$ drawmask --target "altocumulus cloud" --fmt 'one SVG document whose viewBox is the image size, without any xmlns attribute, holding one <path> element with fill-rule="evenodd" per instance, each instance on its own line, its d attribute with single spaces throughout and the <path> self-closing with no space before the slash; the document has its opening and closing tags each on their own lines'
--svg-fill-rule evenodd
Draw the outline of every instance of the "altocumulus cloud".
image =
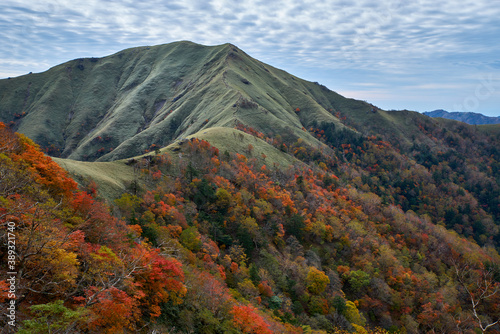
<svg viewBox="0 0 500 334">
<path fill-rule="evenodd" d="M 500 7 L 487 0 L 414 0 L 410 2 L 402 0 L 301 0 L 241 0 L 176 0 L 112 1 L 90 0 L 3 0 L 0 7 L 0 77 L 15 76 L 31 71 L 38 72 L 70 59 L 89 56 L 104 56 L 128 47 L 167 43 L 179 40 L 189 40 L 209 46 L 229 42 L 237 45 L 254 57 L 307 79 L 320 82 L 333 89 L 352 97 L 367 99 L 386 108 L 406 108 L 418 110 L 437 108 L 454 108 L 471 109 L 462 102 L 473 97 L 478 84 L 487 77 L 495 86 L 500 79 L 499 61 Z M 498 115 L 494 106 L 500 103 L 500 87 L 491 89 L 490 94 L 473 105 L 475 110 Z"/>
</svg>

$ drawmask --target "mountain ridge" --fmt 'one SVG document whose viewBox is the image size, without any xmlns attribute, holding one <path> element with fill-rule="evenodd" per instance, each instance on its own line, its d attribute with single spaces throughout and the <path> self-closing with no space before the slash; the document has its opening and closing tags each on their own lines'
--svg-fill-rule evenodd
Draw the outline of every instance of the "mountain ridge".
<svg viewBox="0 0 500 334">
<path fill-rule="evenodd" d="M 54 67 L 45 72 L 0 81 L 0 119 L 17 131 L 28 135 L 52 156 L 88 161 L 110 161 L 139 155 L 210 127 L 235 127 L 241 123 L 263 133 L 301 139 L 313 147 L 324 145 L 306 130 L 321 123 L 330 124 L 338 131 L 344 130 L 365 135 L 374 135 L 381 132 L 389 133 L 400 145 L 411 147 L 412 141 L 407 138 L 412 135 L 419 142 L 431 144 L 426 136 L 422 136 L 417 124 L 426 122 L 418 113 L 409 111 L 385 111 L 366 102 L 343 97 L 318 83 L 306 81 L 252 58 L 232 44 L 205 46 L 186 41 L 148 47 L 130 48 L 102 58 L 80 58 Z M 347 117 L 347 122 L 338 118 Z"/>
<path fill-rule="evenodd" d="M 435 118 L 436 117 L 451 119 L 463 122 L 472 125 L 500 124 L 500 116 L 494 117 L 484 115 L 479 113 L 469 112 L 449 112 L 442 109 L 438 109 L 438 110 L 423 112 L 424 115 Z"/>
<path fill-rule="evenodd" d="M 326 120 L 342 127 L 341 123 L 309 96 L 311 88 L 301 80 L 255 60 L 231 44 L 207 47 L 188 42 L 178 42 L 159 46 L 127 49 L 107 57 L 77 59 L 52 68 L 45 72 L 0 81 L 0 115 L 2 120 L 13 125 L 14 129 L 34 139 L 52 154 L 79 160 L 111 160 L 138 155 L 153 145 L 162 147 L 174 140 L 213 126 L 233 126 L 238 122 L 247 123 L 263 132 L 273 132 L 293 124 L 291 131 L 297 135 L 303 125 L 299 116 L 294 112 L 300 99 L 302 105 L 319 120 Z M 261 87 L 271 80 L 277 88 L 264 93 Z M 307 141 L 318 142 L 306 133 L 300 133 Z M 264 121 L 258 113 L 267 113 Z M 291 87 L 291 80 L 299 83 Z"/>
</svg>

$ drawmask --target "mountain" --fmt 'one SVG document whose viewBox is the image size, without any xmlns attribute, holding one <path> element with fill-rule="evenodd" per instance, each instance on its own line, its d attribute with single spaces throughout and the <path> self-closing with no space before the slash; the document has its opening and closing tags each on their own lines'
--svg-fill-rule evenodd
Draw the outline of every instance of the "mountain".
<svg viewBox="0 0 500 334">
<path fill-rule="evenodd" d="M 231 44 L 209 47 L 187 42 L 178 42 L 165 45 L 127 49 L 107 57 L 79 59 L 62 64 L 42 73 L 0 80 L 0 119 L 17 131 L 33 139 L 53 156 L 88 161 L 108 161 L 130 157 L 161 147 L 207 128 L 216 127 L 233 127 L 241 123 L 266 134 L 301 138 L 312 145 L 321 145 L 315 137 L 301 129 L 325 122 L 339 129 L 346 128 L 338 118 L 342 114 L 348 114 L 361 126 L 357 130 L 367 135 L 385 131 L 402 144 L 411 145 L 410 135 L 430 145 L 413 121 L 420 116 L 410 112 L 389 112 L 381 110 L 365 102 L 345 98 L 317 83 L 308 82 L 252 58 Z"/>
<path fill-rule="evenodd" d="M 500 125 L 471 125 L 443 118 L 431 118 L 410 110 L 386 111 L 368 103 L 343 97 L 317 83 L 309 82 L 262 63 L 230 44 L 207 47 L 184 41 L 165 45 L 127 49 L 109 57 L 74 60 L 40 73 L 0 81 L 0 139 L 0 226 L 0 239 L 7 241 L 0 245 L 0 311 L 9 314 L 8 306 L 15 304 L 19 333 L 48 332 L 87 333 L 383 333 L 451 333 L 500 332 L 500 203 Z M 12 329 L 8 317 L 0 319 L 1 328 Z"/>
<path fill-rule="evenodd" d="M 449 112 L 439 109 L 441 110 L 436 110 L 422 113 L 425 115 L 432 117 L 437 117 L 456 120 L 469 124 L 473 125 L 488 124 L 500 124 L 500 117 L 491 117 L 483 115 L 479 113 L 467 112 Z"/>
<path fill-rule="evenodd" d="M 106 161 L 129 157 L 140 154 L 152 147 L 162 147 L 177 139 L 182 138 L 206 128 L 221 126 L 232 127 L 239 122 L 249 125 L 265 133 L 277 133 L 289 131 L 303 137 L 308 141 L 316 141 L 310 135 L 302 133 L 301 128 L 309 125 L 311 119 L 341 124 L 326 108 L 333 108 L 333 104 L 346 104 L 345 99 L 315 84 L 306 82 L 251 58 L 233 45 L 206 47 L 187 42 L 180 42 L 166 45 L 128 49 L 105 58 L 78 59 L 55 67 L 46 72 L 0 81 L 0 118 L 7 123 L 12 122 L 13 128 L 27 135 L 55 155 L 78 160 L 95 160 Z M 356 108 L 368 108 L 365 103 L 355 101 Z M 299 106 L 303 112 L 295 112 Z"/>
</svg>

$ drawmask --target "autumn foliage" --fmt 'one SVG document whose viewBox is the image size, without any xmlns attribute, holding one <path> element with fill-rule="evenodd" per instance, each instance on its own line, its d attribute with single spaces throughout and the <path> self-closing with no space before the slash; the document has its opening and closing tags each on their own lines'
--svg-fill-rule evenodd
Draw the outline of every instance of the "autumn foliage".
<svg viewBox="0 0 500 334">
<path fill-rule="evenodd" d="M 269 325 L 267 325 L 262 317 L 258 315 L 257 311 L 254 307 L 250 306 L 242 306 L 234 305 L 230 312 L 234 316 L 233 320 L 235 327 L 242 331 L 243 333 L 256 334 L 270 334 L 273 332 L 269 329 Z"/>
<path fill-rule="evenodd" d="M 113 217 L 106 206 L 86 193 L 77 190 L 77 185 L 59 166 L 46 156 L 27 138 L 12 133 L 1 124 L 0 135 L 2 139 L 0 173 L 1 177 L 0 210 L 1 234 L 2 240 L 6 240 L 8 222 L 14 222 L 15 226 L 10 233 L 15 235 L 16 257 L 15 261 L 16 283 L 16 301 L 19 319 L 26 319 L 30 314 L 37 315 L 29 305 L 43 304 L 56 300 L 62 300 L 67 308 L 76 310 L 85 309 L 85 317 L 63 324 L 68 328 L 103 333 L 116 333 L 126 329 L 133 330 L 148 320 L 159 316 L 159 303 L 169 301 L 180 302 L 186 290 L 183 284 L 184 276 L 181 265 L 177 260 L 160 255 L 158 249 L 153 248 L 147 243 L 136 241 L 138 230 Z M 4 266 L 0 280 L 2 288 L 6 285 L 6 272 Z M 6 259 L 7 252 L 2 248 L 1 256 Z M 2 300 L 7 298 L 2 291 Z"/>
<path fill-rule="evenodd" d="M 329 127 L 308 130 L 331 147 L 327 152 L 309 147 L 303 142 L 272 138 L 239 124 L 240 128 L 296 156 L 309 165 L 291 167 L 285 170 L 270 166 L 263 167 L 255 157 L 262 156 L 253 146 L 243 153 L 222 153 L 205 140 L 192 139 L 183 144 L 183 159 L 175 167 L 168 155 L 158 155 L 135 162 L 146 190 L 126 193 L 109 205 L 99 200 L 99 191 L 79 191 L 69 176 L 27 139 L 0 127 L 0 222 L 4 228 L 9 221 L 15 222 L 17 235 L 18 309 L 24 329 L 39 328 L 48 314 L 68 314 L 67 320 L 45 323 L 75 333 L 118 333 L 144 331 L 219 333 L 382 333 L 456 332 L 471 333 L 487 326 L 490 332 L 498 331 L 498 270 L 500 261 L 492 240 L 484 239 L 482 248 L 470 237 L 446 229 L 447 222 L 456 216 L 442 207 L 450 204 L 443 194 L 444 189 L 455 195 L 464 210 L 491 229 L 487 219 L 491 213 L 474 206 L 472 196 L 451 183 L 427 186 L 433 177 L 428 170 L 400 161 L 395 147 L 380 138 L 343 138 L 344 142 L 334 146 L 339 139 Z M 0 276 L 1 302 L 6 300 L 7 276 Z M 409 167 L 394 173 L 394 180 L 387 172 L 397 164 Z M 467 223 L 456 220 L 456 225 L 467 232 Z M 7 249 L 2 245 L 2 261 L 7 258 Z M 442 173 L 446 167 L 438 165 L 433 172 Z M 5 227 L 0 237 L 7 240 Z"/>
</svg>

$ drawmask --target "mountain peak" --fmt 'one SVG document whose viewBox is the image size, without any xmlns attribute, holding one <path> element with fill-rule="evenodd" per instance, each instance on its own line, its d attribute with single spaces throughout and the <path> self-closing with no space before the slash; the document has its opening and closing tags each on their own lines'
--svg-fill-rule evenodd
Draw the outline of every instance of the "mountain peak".
<svg viewBox="0 0 500 334">
<path fill-rule="evenodd" d="M 342 127 L 339 121 L 332 113 L 335 108 L 331 103 L 340 96 L 317 85 L 294 77 L 287 73 L 253 59 L 233 44 L 228 43 L 216 46 L 203 46 L 186 40 L 167 44 L 126 49 L 106 57 L 77 59 L 57 66 L 45 72 L 7 80 L 0 80 L 0 118 L 16 130 L 29 136 L 52 154 L 79 160 L 112 160 L 141 154 L 152 147 L 162 147 L 177 139 L 193 134 L 205 128 L 218 126 L 233 127 L 237 124 L 243 124 L 265 133 L 284 133 L 317 144 L 317 139 L 301 129 L 310 125 L 311 120 L 332 122 Z"/>
<path fill-rule="evenodd" d="M 352 134 L 374 134 L 384 132 L 401 145 L 412 145 L 412 137 L 421 136 L 423 144 L 430 140 L 419 133 L 418 125 L 420 114 L 408 111 L 392 112 L 381 110 L 366 102 L 346 98 L 317 83 L 306 81 L 252 58 L 236 46 L 229 43 L 213 46 L 204 46 L 188 41 L 182 41 L 167 44 L 126 49 L 106 57 L 76 59 L 57 66 L 45 72 L 6 80 L 0 80 L 0 120 L 10 125 L 14 130 L 26 134 L 52 155 L 76 160 L 107 161 L 126 158 L 142 154 L 155 148 L 162 147 L 208 128 L 221 127 L 242 127 L 271 136 L 279 135 L 289 142 L 299 139 L 311 147 L 324 147 L 317 134 L 308 130 L 324 124 L 327 129 L 344 130 Z"/>
</svg>

